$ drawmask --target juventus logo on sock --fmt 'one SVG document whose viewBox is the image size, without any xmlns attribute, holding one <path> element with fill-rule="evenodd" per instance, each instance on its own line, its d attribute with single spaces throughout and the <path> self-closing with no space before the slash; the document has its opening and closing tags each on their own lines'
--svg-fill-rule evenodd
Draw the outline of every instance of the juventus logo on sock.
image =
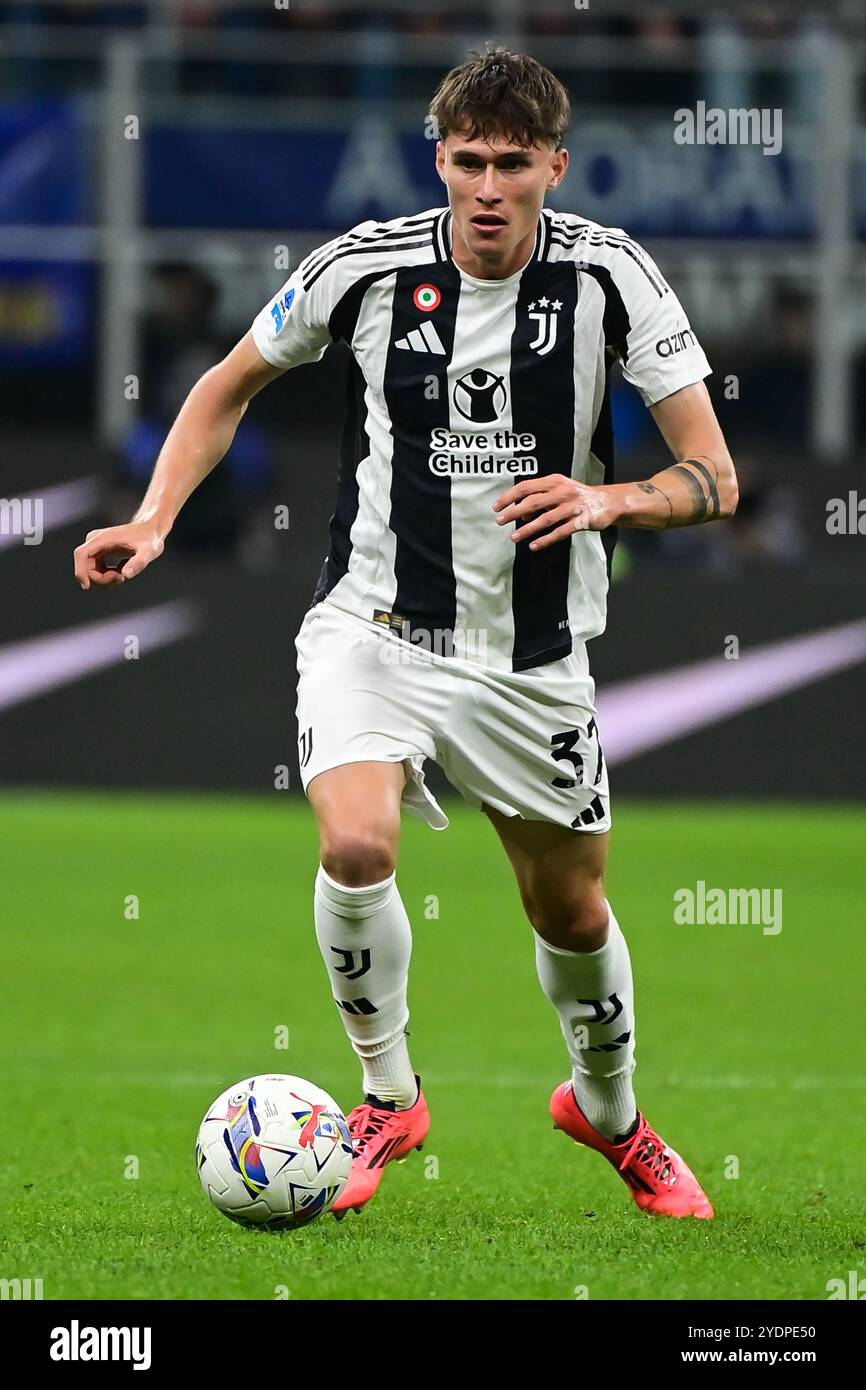
<svg viewBox="0 0 866 1390">
<path fill-rule="evenodd" d="M 370 948 L 362 948 L 359 953 L 360 959 L 360 965 L 356 967 L 354 951 L 332 946 L 331 951 L 344 957 L 343 964 L 333 966 L 337 973 L 344 974 L 348 980 L 358 979 L 369 971 L 371 964 L 371 953 Z"/>
<path fill-rule="evenodd" d="M 607 1025 L 612 1024 L 620 1015 L 623 1011 L 623 1005 L 616 993 L 612 993 L 607 1000 L 588 998 L 579 998 L 577 1002 L 583 1005 L 592 1006 L 596 1017 L 590 1022 Z M 585 1045 L 583 1050 L 591 1052 L 615 1052 L 628 1043 L 631 1034 L 629 1029 L 611 1041 L 597 1045 Z M 586 1024 L 580 1023 L 579 1028 L 584 1028 Z"/>
<path fill-rule="evenodd" d="M 608 1024 L 612 1023 L 622 1011 L 623 1007 L 615 992 L 606 1001 L 595 999 L 578 999 L 578 1003 L 592 1006 L 596 1016 L 593 1022 Z M 607 1005 L 611 1005 L 611 1011 L 608 1017 Z"/>
</svg>

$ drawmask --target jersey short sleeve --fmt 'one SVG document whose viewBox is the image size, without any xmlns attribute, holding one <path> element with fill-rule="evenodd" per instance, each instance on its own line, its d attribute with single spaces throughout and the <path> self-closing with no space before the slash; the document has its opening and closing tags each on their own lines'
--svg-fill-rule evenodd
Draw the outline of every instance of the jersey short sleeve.
<svg viewBox="0 0 866 1390">
<path fill-rule="evenodd" d="M 328 323 L 339 299 L 347 288 L 345 262 L 338 257 L 338 251 L 360 233 L 376 225 L 373 220 L 359 225 L 344 235 L 310 253 L 271 300 L 259 311 L 251 326 L 253 339 L 262 357 L 272 365 L 284 369 L 319 360 L 332 340 Z"/>
<path fill-rule="evenodd" d="M 679 389 L 702 380 L 711 373 L 711 367 L 677 296 L 664 279 L 656 264 L 643 248 L 633 242 L 619 253 L 616 279 L 626 313 L 627 322 L 623 341 L 617 346 L 625 379 L 635 386 L 647 406 L 655 404 Z"/>
</svg>

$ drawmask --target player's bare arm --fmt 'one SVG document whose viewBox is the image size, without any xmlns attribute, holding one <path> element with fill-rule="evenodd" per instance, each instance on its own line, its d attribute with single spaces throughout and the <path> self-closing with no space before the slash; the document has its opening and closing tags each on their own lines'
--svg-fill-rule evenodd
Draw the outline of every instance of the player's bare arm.
<svg viewBox="0 0 866 1390">
<path fill-rule="evenodd" d="M 534 518 L 511 532 L 512 541 L 529 540 L 531 550 L 542 549 L 583 530 L 601 530 L 614 524 L 646 529 L 668 529 L 728 518 L 736 511 L 738 492 L 735 469 L 703 381 L 686 386 L 649 408 L 676 462 L 643 482 L 591 486 L 558 474 L 520 482 L 495 501 L 496 521 L 501 525 L 528 517 Z"/>
<path fill-rule="evenodd" d="M 74 553 L 75 576 L 84 590 L 94 587 L 107 587 L 135 577 L 163 553 L 164 543 L 183 504 L 228 451 L 251 398 L 284 370 L 265 361 L 248 332 L 225 358 L 202 376 L 188 395 L 161 449 L 148 490 L 130 523 L 91 531 Z M 129 555 L 120 568 L 113 567 L 111 556 Z"/>
</svg>

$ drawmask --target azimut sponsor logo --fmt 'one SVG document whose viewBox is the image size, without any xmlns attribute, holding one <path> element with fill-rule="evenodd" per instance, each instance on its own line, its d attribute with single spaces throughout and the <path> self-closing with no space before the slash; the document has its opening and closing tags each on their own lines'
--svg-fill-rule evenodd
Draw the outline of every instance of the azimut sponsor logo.
<svg viewBox="0 0 866 1390">
<path fill-rule="evenodd" d="M 517 432 L 507 429 L 498 429 L 489 434 L 452 432 L 444 428 L 431 429 L 429 464 L 430 471 L 438 476 L 497 475 L 504 473 L 524 475 L 533 475 L 538 473 L 538 461 L 535 454 L 536 438 L 532 432 Z"/>
<path fill-rule="evenodd" d="M 662 339 L 656 343 L 655 348 L 658 355 L 663 358 L 668 358 L 694 345 L 695 341 L 694 333 L 689 327 L 679 332 Z"/>
</svg>

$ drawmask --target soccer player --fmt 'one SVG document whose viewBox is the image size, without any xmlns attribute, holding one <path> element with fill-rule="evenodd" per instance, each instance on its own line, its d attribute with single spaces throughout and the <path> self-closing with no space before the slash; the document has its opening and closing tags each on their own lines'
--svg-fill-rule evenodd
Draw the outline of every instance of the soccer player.
<svg viewBox="0 0 866 1390">
<path fill-rule="evenodd" d="M 683 309 L 651 257 L 622 230 L 544 209 L 545 195 L 566 176 L 569 102 L 562 84 L 532 57 L 498 49 L 470 56 L 442 81 L 430 109 L 438 130 L 436 165 L 449 205 L 382 223 L 364 222 L 306 257 L 229 355 L 196 383 L 167 438 L 141 506 L 131 524 L 92 532 L 75 553 L 75 572 L 84 589 L 125 582 L 159 555 L 183 502 L 227 450 L 251 397 L 291 366 L 320 359 L 331 340 L 344 340 L 353 357 L 330 549 L 297 639 L 299 758 L 303 783 L 319 824 L 321 861 L 315 882 L 314 923 L 335 1001 L 363 1072 L 364 1100 L 348 1117 L 356 1151 L 352 1173 L 334 1211 L 359 1210 L 374 1195 L 387 1164 L 422 1146 L 431 1120 L 406 1042 L 410 924 L 394 878 L 403 806 L 440 830 L 449 822 L 424 782 L 423 762 L 433 758 L 468 803 L 486 813 L 513 867 L 535 942 L 539 982 L 560 1018 L 572 1072 L 550 1099 L 555 1127 L 610 1160 L 646 1212 L 709 1218 L 713 1210 L 695 1175 L 639 1111 L 633 1089 L 635 1018 L 630 952 L 603 887 L 610 830 L 609 791 L 585 643 L 604 630 L 610 556 L 616 525 L 661 529 L 721 520 L 737 507 L 736 475 L 703 380 L 711 370 Z M 608 372 L 616 360 L 647 405 L 676 461 L 644 482 L 615 483 Z M 130 556 L 118 571 L 108 561 L 117 549 Z"/>
</svg>

